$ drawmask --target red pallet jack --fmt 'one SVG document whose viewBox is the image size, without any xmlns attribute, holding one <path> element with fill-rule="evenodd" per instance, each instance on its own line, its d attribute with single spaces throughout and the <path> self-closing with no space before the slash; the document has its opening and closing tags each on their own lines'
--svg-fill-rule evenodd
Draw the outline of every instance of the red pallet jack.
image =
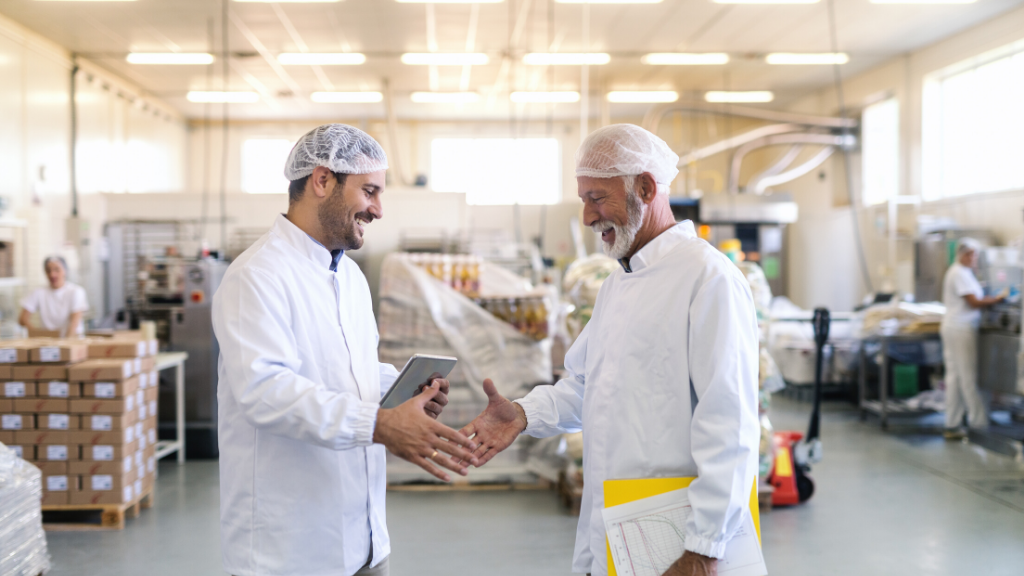
<svg viewBox="0 0 1024 576">
<path fill-rule="evenodd" d="M 775 489 L 772 495 L 772 506 L 786 506 L 800 504 L 810 499 L 814 492 L 814 481 L 808 474 L 812 465 L 822 460 L 822 444 L 820 438 L 820 407 L 822 391 L 823 363 L 823 350 L 829 334 L 830 320 L 829 310 L 823 308 L 815 309 L 812 322 L 817 353 L 815 377 L 814 402 L 809 428 L 806 437 L 798 431 L 779 431 L 774 433 L 773 440 L 775 451 L 775 459 L 768 481 Z"/>
</svg>

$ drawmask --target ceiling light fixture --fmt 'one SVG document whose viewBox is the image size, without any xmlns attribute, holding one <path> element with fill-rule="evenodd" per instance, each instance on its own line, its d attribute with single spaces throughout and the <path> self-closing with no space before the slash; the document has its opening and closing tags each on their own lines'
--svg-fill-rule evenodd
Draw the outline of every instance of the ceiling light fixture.
<svg viewBox="0 0 1024 576">
<path fill-rule="evenodd" d="M 232 0 L 236 2 L 249 3 L 270 3 L 274 2 L 283 3 L 336 3 L 342 0 Z"/>
<path fill-rule="evenodd" d="M 974 3 L 978 0 L 870 0 L 871 3 L 878 4 L 969 4 Z"/>
<path fill-rule="evenodd" d="M 373 92 L 369 91 L 363 92 L 344 92 L 322 91 L 320 92 L 314 92 L 309 96 L 313 102 L 322 103 L 377 103 L 383 101 L 383 94 L 380 92 Z"/>
<path fill-rule="evenodd" d="M 399 3 L 417 3 L 421 4 L 423 3 L 446 4 L 494 4 L 503 2 L 505 0 L 395 0 Z"/>
<path fill-rule="evenodd" d="M 189 91 L 186 97 L 190 102 L 199 103 L 254 103 L 259 101 L 259 94 L 252 91 Z"/>
<path fill-rule="evenodd" d="M 713 2 L 721 4 L 812 4 L 820 2 L 820 0 L 713 0 Z"/>
<path fill-rule="evenodd" d="M 676 102 L 679 97 L 678 93 L 674 91 L 611 91 L 606 96 L 608 101 L 614 103 L 667 103 Z"/>
<path fill-rule="evenodd" d="M 712 103 L 760 103 L 771 102 L 774 98 L 772 91 L 710 91 L 705 93 L 705 101 Z"/>
<path fill-rule="evenodd" d="M 129 53 L 126 59 L 127 63 L 145 65 L 208 65 L 213 63 L 214 59 L 213 55 L 208 53 Z"/>
<path fill-rule="evenodd" d="M 775 65 L 824 65 L 845 64 L 849 62 L 849 56 L 844 53 L 771 53 L 766 56 L 765 60 L 768 64 Z"/>
<path fill-rule="evenodd" d="M 489 59 L 487 55 L 483 53 L 406 53 L 401 56 L 402 63 L 408 65 L 426 65 L 449 66 L 480 65 L 484 65 L 488 63 Z"/>
<path fill-rule="evenodd" d="M 606 53 L 530 53 L 523 57 L 523 63 L 529 65 L 604 65 L 610 62 L 610 55 Z"/>
<path fill-rule="evenodd" d="M 413 92 L 411 95 L 412 102 L 417 103 L 446 104 L 458 104 L 473 103 L 479 101 L 480 97 L 478 93 L 474 92 Z"/>
<path fill-rule="evenodd" d="M 277 59 L 280 64 L 287 65 L 360 65 L 365 63 L 366 59 L 365 55 L 360 53 L 283 53 L 278 55 Z"/>
<path fill-rule="evenodd" d="M 522 91 L 512 92 L 509 97 L 512 102 L 517 103 L 574 103 L 580 101 L 580 93 L 575 91 L 530 92 Z"/>
<path fill-rule="evenodd" d="M 664 0 L 556 0 L 557 3 L 568 4 L 655 4 L 660 3 Z"/>
<path fill-rule="evenodd" d="M 722 65 L 729 62 L 729 55 L 725 53 L 651 53 L 641 57 L 641 63 L 649 65 Z"/>
<path fill-rule="evenodd" d="M 47 1 L 51 2 L 64 1 L 91 2 L 131 2 L 137 0 L 35 0 L 38 1 Z"/>
</svg>

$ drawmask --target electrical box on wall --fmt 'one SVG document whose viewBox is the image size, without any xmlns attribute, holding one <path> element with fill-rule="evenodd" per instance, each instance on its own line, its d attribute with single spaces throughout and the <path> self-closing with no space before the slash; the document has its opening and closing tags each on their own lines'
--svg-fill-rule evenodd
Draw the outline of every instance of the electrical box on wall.
<svg viewBox="0 0 1024 576">
<path fill-rule="evenodd" d="M 77 217 L 70 217 L 65 220 L 65 246 L 76 253 L 78 269 L 79 273 L 85 274 L 89 272 L 91 258 L 89 257 L 90 243 L 90 221 Z"/>
</svg>

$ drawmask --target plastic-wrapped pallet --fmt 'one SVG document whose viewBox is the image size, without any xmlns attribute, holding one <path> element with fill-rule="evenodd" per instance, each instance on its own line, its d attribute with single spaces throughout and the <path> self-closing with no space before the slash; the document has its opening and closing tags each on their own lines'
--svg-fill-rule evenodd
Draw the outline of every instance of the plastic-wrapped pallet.
<svg viewBox="0 0 1024 576">
<path fill-rule="evenodd" d="M 41 516 L 42 476 L 40 470 L 31 464 L 17 457 L 13 451 L 0 442 L 0 574 L 7 576 L 35 576 L 50 570 L 50 562 Z"/>
</svg>

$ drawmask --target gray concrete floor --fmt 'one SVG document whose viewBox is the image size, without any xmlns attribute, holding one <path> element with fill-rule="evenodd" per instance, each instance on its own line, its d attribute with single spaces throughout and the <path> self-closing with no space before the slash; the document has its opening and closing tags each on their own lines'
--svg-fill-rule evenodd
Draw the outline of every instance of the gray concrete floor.
<svg viewBox="0 0 1024 576">
<path fill-rule="evenodd" d="M 818 491 L 809 503 L 788 509 L 776 509 L 763 516 L 764 550 L 769 571 L 775 575 L 1024 575 L 1024 464 L 971 445 L 912 432 L 882 433 L 876 422 L 861 423 L 848 404 L 827 405 L 823 425 L 826 458 L 812 471 Z M 577 519 L 567 516 L 552 493 L 535 492 L 388 493 L 388 522 L 393 542 L 392 575 L 569 575 Z M 222 575 L 219 560 L 217 463 L 192 461 L 182 468 L 164 461 L 157 485 L 157 504 L 119 532 L 49 533 L 48 539 L 54 567 L 51 575 Z M 808 405 L 776 397 L 771 416 L 776 429 L 806 429 Z"/>
</svg>

